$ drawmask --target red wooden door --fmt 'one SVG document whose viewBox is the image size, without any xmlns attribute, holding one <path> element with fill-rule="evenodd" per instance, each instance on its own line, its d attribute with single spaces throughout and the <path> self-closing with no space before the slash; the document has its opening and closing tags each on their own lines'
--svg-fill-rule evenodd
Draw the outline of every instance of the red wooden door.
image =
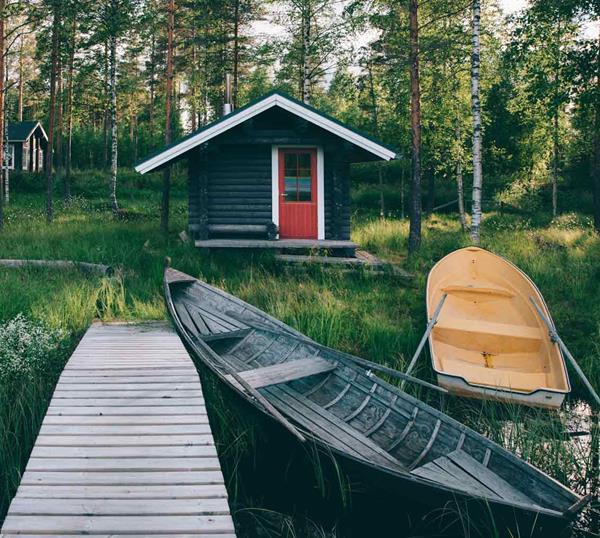
<svg viewBox="0 0 600 538">
<path fill-rule="evenodd" d="M 292 238 L 317 239 L 318 235 L 317 214 L 317 154 L 316 149 L 293 149 L 279 149 L 279 232 L 280 238 Z"/>
</svg>

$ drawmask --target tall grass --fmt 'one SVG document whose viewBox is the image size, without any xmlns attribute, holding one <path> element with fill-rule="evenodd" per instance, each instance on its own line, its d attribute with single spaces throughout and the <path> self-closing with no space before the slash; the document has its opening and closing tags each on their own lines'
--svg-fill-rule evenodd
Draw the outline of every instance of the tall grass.
<svg viewBox="0 0 600 538">
<path fill-rule="evenodd" d="M 167 237 L 159 232 L 160 181 L 149 179 L 138 185 L 134 176 L 126 181 L 120 197 L 129 214 L 126 220 L 114 218 L 104 198 L 105 186 L 81 177 L 76 180 L 76 199 L 58 206 L 54 224 L 44 223 L 43 193 L 15 192 L 7 211 L 7 225 L 0 235 L 0 257 L 9 258 L 65 259 L 105 263 L 119 269 L 112 278 L 98 278 L 75 271 L 62 272 L 48 269 L 0 269 L 0 324 L 20 313 L 66 333 L 65 348 L 67 356 L 92 319 L 164 319 L 166 315 L 162 297 L 162 272 L 165 255 L 170 257 L 175 267 L 219 286 L 283 320 L 319 342 L 401 369 L 416 347 L 426 321 L 424 298 L 426 275 L 437 259 L 469 242 L 454 216 L 429 216 L 424 222 L 422 249 L 408 258 L 405 246 L 408 229 L 406 220 L 369 218 L 363 214 L 354 218 L 353 239 L 373 254 L 400 263 L 416 277 L 409 287 L 391 276 L 372 277 L 317 267 L 303 272 L 286 270 L 268 254 L 202 253 L 176 236 L 186 225 L 186 195 L 177 183 L 174 192 L 172 231 Z M 524 220 L 516 216 L 490 214 L 483 223 L 484 246 L 513 261 L 534 279 L 547 301 L 558 329 L 594 385 L 600 387 L 600 241 L 584 216 L 567 214 L 557 219 Z M 478 429 L 583 494 L 593 486 L 594 463 L 592 446 L 598 438 L 566 436 L 566 423 L 588 411 L 576 402 L 585 393 L 580 383 L 574 378 L 574 395 L 560 419 L 547 412 L 447 397 L 441 405 L 445 411 Z M 54 373 L 20 389 L 17 407 L 0 398 L 0 415 L 9 448 L 2 454 L 2 463 L 0 519 L 22 471 L 56 380 Z M 233 499 L 248 499 L 247 485 L 237 481 L 237 463 L 250 456 L 261 434 L 242 419 L 232 418 L 229 403 L 215 398 L 213 425 L 224 459 Z M 431 370 L 424 355 L 415 374 L 432 381 Z M 411 386 L 408 390 L 426 399 L 432 396 Z M 204 392 L 218 393 L 207 380 Z M 258 511 L 250 518 L 259 518 L 268 512 Z M 315 476 L 315 493 L 321 489 Z M 440 406 L 437 396 L 430 403 Z"/>
</svg>

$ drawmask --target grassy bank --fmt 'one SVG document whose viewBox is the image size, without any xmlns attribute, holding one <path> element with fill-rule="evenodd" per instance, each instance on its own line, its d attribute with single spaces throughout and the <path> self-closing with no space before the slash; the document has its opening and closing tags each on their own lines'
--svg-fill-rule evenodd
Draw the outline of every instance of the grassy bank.
<svg viewBox="0 0 600 538">
<path fill-rule="evenodd" d="M 64 337 L 51 371 L 22 387 L 0 387 L 0 450 L 4 472 L 0 477 L 0 521 L 14 492 L 62 364 L 92 319 L 154 319 L 166 317 L 161 289 L 164 258 L 169 255 L 175 267 L 216 284 L 267 311 L 320 342 L 401 369 L 413 353 L 425 324 L 424 289 L 427 272 L 440 257 L 469 242 L 454 215 L 434 216 L 425 219 L 422 250 L 407 260 L 405 245 L 408 228 L 406 221 L 370 219 L 368 208 L 361 208 L 361 216 L 355 218 L 353 239 L 374 254 L 401 263 L 416 276 L 413 286 L 404 286 L 392 277 L 376 277 L 315 269 L 305 273 L 287 270 L 265 254 L 202 253 L 177 237 L 186 224 L 185 190 L 176 182 L 173 204 L 172 233 L 166 238 L 158 230 L 159 180 L 140 180 L 132 175 L 121 184 L 121 202 L 126 211 L 124 218 L 113 218 L 106 202 L 105 189 L 98 178 L 81 176 L 75 183 L 76 197 L 68 203 L 57 203 L 55 222 L 45 224 L 43 195 L 32 186 L 15 192 L 7 211 L 7 225 L 0 235 L 0 258 L 64 259 L 103 263 L 119 268 L 114 278 L 100 278 L 73 271 L 0 269 L 0 324 L 21 313 L 51 329 L 63 330 Z M 552 222 L 542 215 L 526 220 L 518 216 L 490 214 L 484 222 L 484 246 L 510 259 L 534 279 L 548 303 L 559 331 L 594 385 L 600 386 L 600 239 L 594 235 L 588 218 L 575 214 L 564 215 Z M 515 451 L 582 494 L 593 486 L 593 444 L 598 438 L 568 436 L 562 423 L 547 412 L 455 399 L 431 402 Z M 565 419 L 582 414 L 585 428 L 585 409 L 576 398 L 584 393 L 579 383 L 574 379 L 574 394 L 562 412 Z M 226 452 L 234 453 L 236 433 L 221 437 Z M 416 374 L 431 381 L 431 370 L 424 357 Z M 239 517 L 261 518 L 243 506 Z M 252 443 L 240 443 L 239 452 L 250 450 Z"/>
</svg>

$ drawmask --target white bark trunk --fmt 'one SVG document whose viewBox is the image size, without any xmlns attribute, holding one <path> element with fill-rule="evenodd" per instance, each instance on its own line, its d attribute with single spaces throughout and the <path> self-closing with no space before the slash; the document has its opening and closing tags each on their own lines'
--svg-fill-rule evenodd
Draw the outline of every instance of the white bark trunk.
<svg viewBox="0 0 600 538">
<path fill-rule="evenodd" d="M 311 25 L 311 9 L 310 2 L 307 2 L 303 9 L 302 20 L 302 100 L 306 103 L 310 103 L 311 97 L 310 71 Z"/>
<path fill-rule="evenodd" d="M 473 131 L 473 144 L 472 151 L 473 171 L 471 236 L 472 241 L 476 244 L 480 243 L 482 182 L 481 141 L 481 112 L 479 92 L 480 72 L 480 0 L 473 0 L 472 11 L 472 46 L 471 69 L 471 96 Z"/>
<path fill-rule="evenodd" d="M 110 197 L 112 209 L 115 214 L 119 210 L 116 193 L 117 185 L 118 151 L 117 106 L 117 86 L 116 63 L 117 40 L 116 36 L 111 36 L 110 41 L 110 112 L 111 134 L 111 165 L 110 188 Z"/>
</svg>

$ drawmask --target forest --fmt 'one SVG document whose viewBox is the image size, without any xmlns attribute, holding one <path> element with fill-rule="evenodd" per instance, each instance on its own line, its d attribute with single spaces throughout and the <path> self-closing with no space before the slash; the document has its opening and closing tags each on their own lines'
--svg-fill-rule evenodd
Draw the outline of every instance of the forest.
<svg viewBox="0 0 600 538">
<path fill-rule="evenodd" d="M 600 0 L 0 0 L 0 236 L 0 527 L 19 488 L 62 371 L 93 322 L 162 323 L 170 319 L 162 286 L 166 258 L 178 269 L 242 299 L 320 344 L 405 373 L 430 321 L 425 302 L 428 275 L 437 262 L 455 250 L 478 244 L 522 269 L 543 295 L 557 330 L 594 388 L 600 383 Z M 197 248 L 190 226 L 190 188 L 186 159 L 144 176 L 134 166 L 181 139 L 222 118 L 227 101 L 226 80 L 231 82 L 231 104 L 236 111 L 275 91 L 395 150 L 395 158 L 349 165 L 348 224 L 350 240 L 398 271 L 382 272 L 315 265 L 288 266 L 269 251 Z M 367 504 L 360 509 L 349 501 L 355 484 L 320 465 L 327 459 L 254 421 L 197 363 L 237 537 L 359 538 L 365 536 L 506 536 L 502 529 L 481 527 L 481 522 L 455 515 L 463 534 L 452 534 L 441 522 L 439 511 L 423 512 L 390 499 L 391 511 Z M 571 371 L 572 390 L 558 411 L 450 396 L 410 383 L 384 379 L 518 456 L 590 502 L 573 523 L 571 537 L 586 538 L 600 533 L 600 417 L 583 382 Z M 38 121 L 49 142 L 24 159 L 12 133 L 16 125 L 36 126 Z M 428 383 L 437 383 L 425 349 L 411 374 Z M 97 263 L 95 272 L 69 262 Z M 386 531 L 371 531 L 376 521 Z"/>
<path fill-rule="evenodd" d="M 399 148 L 398 160 L 362 175 L 380 185 L 379 211 L 383 216 L 391 210 L 412 216 L 415 234 L 419 228 L 421 205 L 427 211 L 454 200 L 464 226 L 471 208 L 473 176 L 486 208 L 497 204 L 546 211 L 553 216 L 576 207 L 594 215 L 595 228 L 600 228 L 598 30 L 599 7 L 596 1 L 534 1 L 507 17 L 498 1 L 460 3 L 441 0 L 418 2 L 329 0 L 185 0 L 165 2 L 133 0 L 1 2 L 4 61 L 0 83 L 4 121 L 40 120 L 48 131 L 52 152 L 47 152 L 48 220 L 52 218 L 52 193 L 69 198 L 73 170 L 98 169 L 112 170 L 107 176 L 113 208 L 117 210 L 117 167 L 126 168 L 160 146 L 217 118 L 222 110 L 225 74 L 232 74 L 234 107 L 240 107 L 275 87 Z M 411 246 L 419 243 L 411 232 Z"/>
</svg>

